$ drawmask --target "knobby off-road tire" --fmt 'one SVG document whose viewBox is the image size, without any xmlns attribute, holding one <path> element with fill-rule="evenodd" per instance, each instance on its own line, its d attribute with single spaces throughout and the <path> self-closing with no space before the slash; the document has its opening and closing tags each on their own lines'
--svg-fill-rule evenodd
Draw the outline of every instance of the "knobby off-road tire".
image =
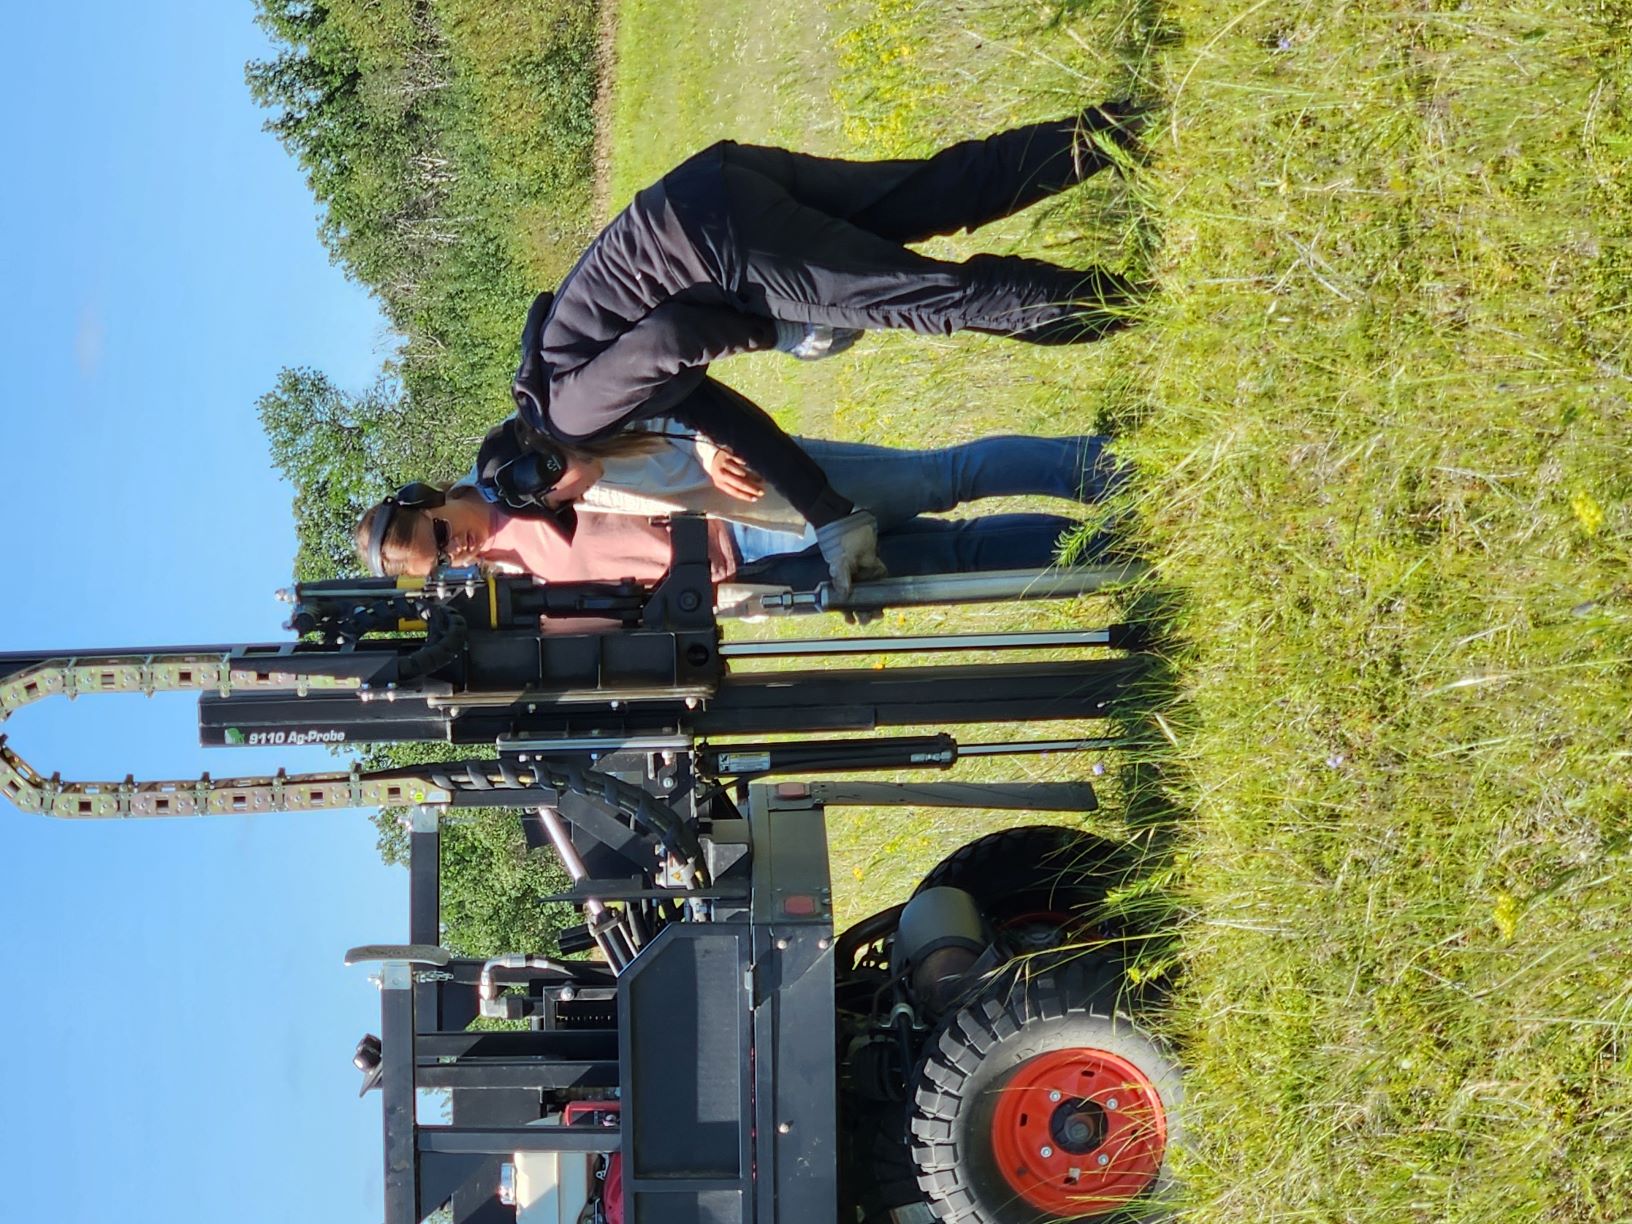
<svg viewBox="0 0 1632 1224">
<path fill-rule="evenodd" d="M 1032 825 L 999 831 L 970 842 L 936 865 L 914 892 L 942 886 L 959 888 L 971 894 L 987 920 L 1000 930 L 1031 919 L 1053 919 L 1064 927 L 1083 919 L 1103 902 L 1108 891 L 1128 881 L 1137 868 L 1137 854 L 1129 847 L 1076 829 L 1053 825 Z"/>
<path fill-rule="evenodd" d="M 1041 957 L 1009 969 L 984 993 L 947 1019 L 914 1078 L 909 1140 L 921 1190 L 938 1217 L 952 1224 L 1038 1224 L 1057 1220 L 1150 1221 L 1164 1219 L 1163 1199 L 1171 1189 L 1169 1153 L 1182 1143 L 1182 1088 L 1178 1067 L 1157 1042 L 1117 1008 L 1121 975 L 1085 957 L 1045 966 Z"/>
</svg>

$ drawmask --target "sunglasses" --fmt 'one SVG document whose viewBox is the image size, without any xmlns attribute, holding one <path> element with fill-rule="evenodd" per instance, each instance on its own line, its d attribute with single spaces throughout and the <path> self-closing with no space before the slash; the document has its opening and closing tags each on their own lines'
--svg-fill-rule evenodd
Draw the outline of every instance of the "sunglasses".
<svg viewBox="0 0 1632 1224">
<path fill-rule="evenodd" d="M 436 567 L 441 568 L 448 568 L 451 564 L 449 553 L 451 537 L 451 530 L 447 521 L 439 517 L 432 515 L 430 519 L 436 556 Z"/>
</svg>

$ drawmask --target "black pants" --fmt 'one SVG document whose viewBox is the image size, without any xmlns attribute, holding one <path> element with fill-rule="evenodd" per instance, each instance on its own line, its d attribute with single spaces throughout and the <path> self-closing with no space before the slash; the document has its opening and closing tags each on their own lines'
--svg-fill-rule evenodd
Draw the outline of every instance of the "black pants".
<svg viewBox="0 0 1632 1224">
<path fill-rule="evenodd" d="M 977 255 L 962 263 L 933 260 L 902 245 L 985 225 L 1079 182 L 1108 163 L 1084 131 L 1105 121 L 1092 107 L 1084 116 L 1024 127 L 953 145 L 925 160 L 855 162 L 809 156 L 780 149 L 732 145 L 724 148 L 722 170 L 742 277 L 738 290 L 751 308 L 773 317 L 857 328 L 898 327 L 930 335 L 972 329 L 1044 344 L 1093 340 L 1124 323 L 1131 286 L 1125 279 L 1101 267 L 1075 271 L 1026 257 Z"/>
</svg>

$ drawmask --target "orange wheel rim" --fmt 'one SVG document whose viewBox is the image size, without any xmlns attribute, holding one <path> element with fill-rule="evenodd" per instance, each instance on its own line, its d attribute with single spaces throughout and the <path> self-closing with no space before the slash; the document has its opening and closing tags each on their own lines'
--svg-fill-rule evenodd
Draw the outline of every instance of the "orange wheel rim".
<svg viewBox="0 0 1632 1224">
<path fill-rule="evenodd" d="M 994 1159 L 1008 1187 L 1031 1207 L 1062 1218 L 1099 1214 L 1125 1205 L 1151 1186 L 1162 1166 L 1168 1126 L 1159 1093 L 1148 1077 L 1129 1061 L 1105 1050 L 1077 1048 L 1038 1055 L 1021 1064 L 998 1093 L 991 1134 Z"/>
</svg>

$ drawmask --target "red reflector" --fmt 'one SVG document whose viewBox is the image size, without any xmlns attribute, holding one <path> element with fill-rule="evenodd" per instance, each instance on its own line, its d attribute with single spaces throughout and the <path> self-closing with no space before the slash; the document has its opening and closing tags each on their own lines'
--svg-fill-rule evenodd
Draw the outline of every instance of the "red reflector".
<svg viewBox="0 0 1632 1224">
<path fill-rule="evenodd" d="M 781 799 L 798 799 L 808 797 L 810 793 L 808 785 L 801 782 L 784 782 L 776 785 L 776 796 Z"/>
<path fill-rule="evenodd" d="M 815 897 L 808 895 L 791 895 L 783 899 L 784 913 L 790 916 L 810 916 L 818 913 L 818 904 Z"/>
</svg>

